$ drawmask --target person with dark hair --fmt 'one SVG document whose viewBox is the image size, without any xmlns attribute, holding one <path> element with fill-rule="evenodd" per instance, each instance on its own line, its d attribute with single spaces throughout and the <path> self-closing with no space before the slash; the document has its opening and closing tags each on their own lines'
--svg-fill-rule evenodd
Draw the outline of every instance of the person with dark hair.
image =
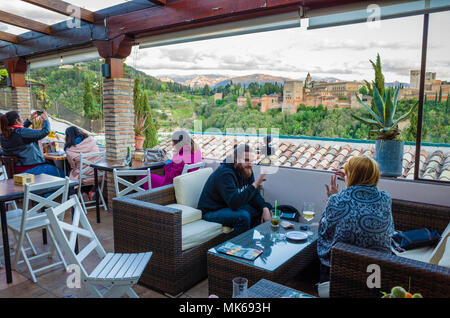
<svg viewBox="0 0 450 318">
<path fill-rule="evenodd" d="M 185 164 L 192 164 L 202 162 L 202 156 L 201 151 L 195 142 L 190 136 L 188 132 L 183 130 L 180 130 L 173 133 L 172 136 L 173 156 L 171 160 L 166 160 L 164 167 L 164 175 L 162 176 L 154 174 L 151 174 L 151 187 L 156 188 L 167 185 L 172 184 L 174 178 L 182 174 Z M 148 190 L 148 182 L 143 185 L 144 189 Z M 198 168 L 188 171 L 191 172 L 197 170 Z"/>
<path fill-rule="evenodd" d="M 44 111 L 40 116 L 38 112 L 33 112 L 30 118 L 23 122 L 17 111 L 10 111 L 0 117 L 0 124 L 1 134 L 0 141 L 4 155 L 17 157 L 18 161 L 15 166 L 14 173 L 22 173 L 24 172 L 36 175 L 41 174 L 47 174 L 55 176 L 64 177 L 65 173 L 60 169 L 50 164 L 46 163 L 39 141 L 47 136 L 50 131 L 50 123 L 48 119 L 48 114 Z M 33 120 L 39 116 L 43 119 L 43 124 L 42 129 L 32 129 L 28 128 L 32 123 Z"/>
<path fill-rule="evenodd" d="M 74 126 L 70 126 L 65 130 L 66 141 L 64 147 L 71 170 L 69 178 L 74 181 L 79 181 L 80 165 L 80 157 L 81 153 L 87 154 L 88 153 L 95 153 L 100 151 L 95 140 L 90 136 L 83 132 L 78 128 Z M 83 184 L 94 185 L 94 177 L 87 179 L 83 180 Z M 93 169 L 91 169 L 85 173 L 93 176 L 94 172 Z M 95 158 L 89 158 L 90 161 L 97 159 Z"/>
<path fill-rule="evenodd" d="M 227 157 L 215 171 L 209 177 L 203 189 L 199 200 L 198 207 L 202 212 L 204 220 L 212 222 L 220 223 L 225 226 L 232 227 L 237 235 L 242 233 L 262 222 L 270 221 L 271 217 L 271 211 L 272 207 L 270 203 L 265 202 L 258 189 L 261 184 L 266 181 L 265 174 L 261 174 L 256 182 L 252 169 L 253 165 L 252 163 L 254 155 L 250 147 L 246 144 L 241 144 L 234 148 L 233 154 Z"/>
</svg>

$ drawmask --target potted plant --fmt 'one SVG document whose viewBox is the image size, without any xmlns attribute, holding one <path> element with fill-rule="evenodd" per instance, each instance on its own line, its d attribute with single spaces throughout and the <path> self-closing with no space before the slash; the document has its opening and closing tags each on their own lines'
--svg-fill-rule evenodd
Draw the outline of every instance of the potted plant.
<svg viewBox="0 0 450 318">
<path fill-rule="evenodd" d="M 352 114 L 354 118 L 373 127 L 371 131 L 377 134 L 375 153 L 375 159 L 379 166 L 380 172 L 382 176 L 395 177 L 402 175 L 402 170 L 403 150 L 404 142 L 396 139 L 400 133 L 398 123 L 410 116 L 417 105 L 416 103 L 404 114 L 395 120 L 394 118 L 397 108 L 399 88 L 394 89 L 386 89 L 382 97 L 376 86 L 373 86 L 373 99 L 374 109 L 366 104 L 355 94 L 359 103 L 366 108 L 370 117 L 362 117 Z"/>
<path fill-rule="evenodd" d="M 143 145 L 145 138 L 144 131 L 149 127 L 151 123 L 147 123 L 147 119 L 151 116 L 147 113 L 139 109 L 135 111 L 135 117 L 134 122 L 135 126 L 134 131 L 135 129 L 135 149 L 139 151 L 143 151 Z"/>
</svg>

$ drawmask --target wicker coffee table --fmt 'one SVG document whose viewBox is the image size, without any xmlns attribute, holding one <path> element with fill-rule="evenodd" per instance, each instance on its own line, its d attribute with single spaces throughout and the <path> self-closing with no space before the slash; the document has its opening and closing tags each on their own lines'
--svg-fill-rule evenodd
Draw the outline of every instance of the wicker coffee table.
<svg viewBox="0 0 450 318">
<path fill-rule="evenodd" d="M 244 277 L 248 279 L 248 285 L 251 286 L 263 278 L 280 284 L 284 284 L 294 277 L 317 257 L 316 242 L 317 244 L 317 226 L 309 226 L 314 235 L 308 237 L 306 241 L 291 241 L 285 238 L 285 234 L 289 231 L 295 230 L 299 232 L 301 224 L 294 222 L 294 229 L 286 230 L 280 227 L 276 232 L 272 230 L 270 222 L 266 222 L 256 227 L 229 240 L 209 250 L 207 256 L 209 294 L 214 294 L 220 297 L 225 298 L 232 296 L 232 279 L 236 277 Z M 217 252 L 216 249 L 227 243 L 228 242 L 247 248 L 257 248 L 264 251 L 259 257 L 252 261 Z"/>
</svg>

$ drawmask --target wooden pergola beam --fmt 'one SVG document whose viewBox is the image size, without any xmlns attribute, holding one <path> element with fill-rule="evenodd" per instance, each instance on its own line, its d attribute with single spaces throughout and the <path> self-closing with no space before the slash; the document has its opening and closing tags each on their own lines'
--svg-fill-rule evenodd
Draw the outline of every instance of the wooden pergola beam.
<svg viewBox="0 0 450 318">
<path fill-rule="evenodd" d="M 141 37 L 173 32 L 201 27 L 262 17 L 266 16 L 286 13 L 295 11 L 299 11 L 300 7 L 310 10 L 335 7 L 360 2 L 360 0 L 200 0 L 180 0 L 178 1 L 172 1 L 163 6 L 157 6 L 137 11 L 111 17 L 107 19 L 108 31 L 108 37 L 111 39 L 123 34 L 133 35 L 137 39 Z"/>
<path fill-rule="evenodd" d="M 49 35 L 51 34 L 50 26 L 46 24 L 36 21 L 29 19 L 0 10 L 0 22 L 2 22 L 22 28 Z"/>
<path fill-rule="evenodd" d="M 72 4 L 61 0 L 21 0 L 23 1 L 40 7 L 51 11 L 59 13 L 64 15 L 73 17 L 86 22 L 94 23 L 95 19 L 95 14 L 91 11 Z M 80 14 L 80 17 L 73 16 L 75 10 L 79 10 Z"/>
<path fill-rule="evenodd" d="M 9 33 L 1 31 L 0 32 L 0 40 L 16 44 L 19 42 L 19 37 L 16 35 Z"/>
<path fill-rule="evenodd" d="M 166 5 L 166 0 L 149 0 L 150 2 L 158 5 Z"/>
</svg>

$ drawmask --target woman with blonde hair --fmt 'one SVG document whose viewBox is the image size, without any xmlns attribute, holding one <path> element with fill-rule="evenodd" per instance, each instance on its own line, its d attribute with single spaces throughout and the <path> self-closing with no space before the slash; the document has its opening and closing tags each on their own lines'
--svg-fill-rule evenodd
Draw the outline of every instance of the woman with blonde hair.
<svg viewBox="0 0 450 318">
<path fill-rule="evenodd" d="M 321 264 L 320 281 L 324 282 L 329 280 L 330 261 L 331 249 L 336 243 L 341 242 L 356 246 L 391 253 L 391 239 L 394 229 L 391 207 L 392 202 L 390 196 L 385 192 L 377 189 L 380 173 L 376 161 L 366 156 L 352 157 L 344 166 L 344 172 L 336 172 L 331 178 L 331 184 L 326 186 L 328 201 L 319 224 L 319 235 L 317 247 Z M 344 177 L 347 187 L 339 192 L 336 176 Z"/>
</svg>

